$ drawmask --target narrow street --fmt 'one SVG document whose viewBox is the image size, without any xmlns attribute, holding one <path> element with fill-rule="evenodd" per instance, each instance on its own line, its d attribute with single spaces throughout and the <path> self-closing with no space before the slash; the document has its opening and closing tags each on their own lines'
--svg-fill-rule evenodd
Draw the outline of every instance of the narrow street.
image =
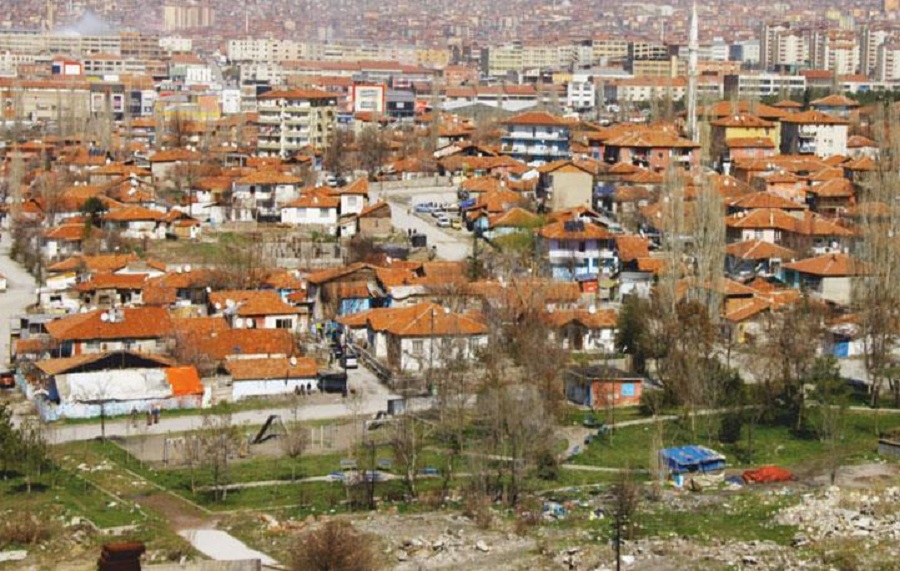
<svg viewBox="0 0 900 571">
<path fill-rule="evenodd" d="M 438 258 L 451 261 L 465 260 L 471 253 L 472 237 L 470 231 L 440 228 L 431 220 L 415 214 L 413 210 L 415 205 L 422 202 L 457 203 L 456 187 L 431 187 L 383 191 L 378 198 L 386 201 L 391 205 L 392 223 L 399 232 L 405 232 L 410 229 L 427 236 L 427 244 L 429 248 L 435 245 Z"/>
<path fill-rule="evenodd" d="M 10 259 L 9 255 L 12 243 L 11 232 L 4 227 L 0 241 L 0 273 L 7 278 L 8 286 L 7 291 L 0 293 L 0 366 L 7 366 L 10 360 L 11 351 L 10 342 L 10 317 L 25 312 L 26 307 L 37 300 L 35 292 L 37 285 L 34 279 L 22 266 Z"/>
</svg>

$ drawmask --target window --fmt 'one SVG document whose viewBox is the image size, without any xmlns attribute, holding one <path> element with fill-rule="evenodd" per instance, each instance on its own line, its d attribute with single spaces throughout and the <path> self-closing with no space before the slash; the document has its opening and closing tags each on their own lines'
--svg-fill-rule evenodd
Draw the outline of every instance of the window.
<svg viewBox="0 0 900 571">
<path fill-rule="evenodd" d="M 321 208 L 323 209 L 319 209 L 319 217 L 322 218 L 328 218 L 329 213 L 328 210 L 328 209 Z"/>
<path fill-rule="evenodd" d="M 293 329 L 293 323 L 291 319 L 286 318 L 284 319 L 276 319 L 275 324 L 276 329 Z"/>
<path fill-rule="evenodd" d="M 424 341 L 422 340 L 417 340 L 413 341 L 413 353 L 418 354 L 420 354 L 424 352 Z"/>
<path fill-rule="evenodd" d="M 621 397 L 635 397 L 635 384 L 631 383 L 623 383 L 621 386 Z"/>
</svg>

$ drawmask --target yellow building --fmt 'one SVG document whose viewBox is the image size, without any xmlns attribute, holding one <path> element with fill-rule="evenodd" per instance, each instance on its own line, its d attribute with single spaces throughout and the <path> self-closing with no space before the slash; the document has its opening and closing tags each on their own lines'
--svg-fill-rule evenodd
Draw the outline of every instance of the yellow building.
<svg viewBox="0 0 900 571">
<path fill-rule="evenodd" d="M 766 120 L 753 115 L 745 114 L 724 116 L 710 122 L 710 152 L 712 157 L 716 159 L 726 156 L 729 147 L 728 142 L 739 139 L 746 141 L 756 140 L 765 141 L 771 141 L 772 148 L 777 148 L 780 144 L 780 123 Z"/>
</svg>

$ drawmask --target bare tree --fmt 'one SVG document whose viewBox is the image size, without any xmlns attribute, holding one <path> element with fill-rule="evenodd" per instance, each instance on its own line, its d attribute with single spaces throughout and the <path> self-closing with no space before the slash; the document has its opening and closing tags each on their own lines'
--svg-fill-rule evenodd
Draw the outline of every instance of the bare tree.
<svg viewBox="0 0 900 571">
<path fill-rule="evenodd" d="M 877 409 L 885 382 L 889 385 L 895 404 L 900 406 L 900 379 L 896 374 L 894 353 L 900 334 L 900 289 L 896 286 L 900 278 L 900 203 L 895 196 L 900 183 L 900 131 L 897 126 L 898 116 L 894 105 L 888 105 L 875 117 L 876 131 L 880 156 L 875 169 L 862 180 L 860 218 L 861 238 L 856 252 L 861 262 L 860 273 L 853 284 L 852 292 L 856 311 L 859 318 L 860 334 L 864 344 L 864 363 L 871 382 L 871 405 Z"/>
<path fill-rule="evenodd" d="M 280 444 L 282 451 L 292 462 L 292 481 L 296 480 L 296 470 L 302 459 L 303 455 L 307 449 L 309 444 L 309 439 L 306 429 L 297 423 L 294 423 L 286 433 L 281 437 Z"/>
<path fill-rule="evenodd" d="M 384 131 L 374 126 L 369 125 L 362 130 L 357 141 L 360 168 L 367 171 L 370 180 L 374 180 L 375 175 L 379 169 L 384 165 L 388 158 L 390 151 L 389 143 L 385 135 Z"/>
<path fill-rule="evenodd" d="M 198 440 L 200 461 L 209 471 L 214 490 L 214 496 L 217 501 L 224 501 L 227 497 L 227 490 L 226 485 L 231 477 L 229 471 L 231 459 L 237 452 L 240 445 L 241 437 L 238 427 L 232 423 L 231 413 L 204 414 L 203 421 L 203 427 L 198 434 Z"/>
<path fill-rule="evenodd" d="M 630 469 L 624 469 L 620 473 L 617 481 L 613 488 L 613 526 L 616 561 L 616 569 L 621 569 L 621 547 L 623 540 L 633 539 L 635 526 L 635 519 L 640 503 L 640 487 L 633 479 Z"/>
<path fill-rule="evenodd" d="M 764 340 L 758 348 L 759 378 L 761 379 L 763 404 L 770 415 L 779 408 L 785 410 L 795 430 L 803 429 L 806 392 L 804 386 L 810 378 L 817 359 L 819 347 L 824 330 L 824 311 L 821 305 L 805 297 L 787 309 L 769 313 Z M 779 402 L 783 403 L 782 407 L 778 406 Z"/>
<path fill-rule="evenodd" d="M 420 468 L 421 457 L 426 437 L 426 424 L 412 416 L 408 415 L 400 418 L 392 424 L 389 438 L 395 461 L 402 471 L 403 482 L 412 498 L 418 497 L 417 479 Z"/>
</svg>

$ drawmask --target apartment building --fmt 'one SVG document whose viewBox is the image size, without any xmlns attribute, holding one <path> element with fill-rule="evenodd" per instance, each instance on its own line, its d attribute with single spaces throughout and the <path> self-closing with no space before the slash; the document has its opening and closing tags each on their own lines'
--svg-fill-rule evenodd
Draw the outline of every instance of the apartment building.
<svg viewBox="0 0 900 571">
<path fill-rule="evenodd" d="M 326 147 L 335 128 L 337 105 L 337 98 L 335 94 L 319 90 L 303 89 L 284 91 L 269 91 L 258 98 L 257 110 L 259 114 L 258 125 L 258 153 L 262 156 L 288 156 L 308 147 L 320 150 Z"/>
<path fill-rule="evenodd" d="M 24 31 L 2 31 L 0 35 L 0 52 L 25 53 L 38 54 L 43 53 L 67 55 L 105 54 L 137 59 L 162 59 L 178 48 L 184 51 L 190 51 L 192 41 L 185 39 L 175 42 L 155 36 L 129 32 L 113 35 L 101 35 L 97 36 L 85 35 L 52 34 Z"/>
<path fill-rule="evenodd" d="M 860 46 L 856 32 L 851 30 L 827 30 L 815 32 L 811 38 L 810 47 L 810 61 L 813 68 L 818 69 L 830 70 L 839 75 L 848 75 L 857 73 L 860 68 Z"/>
<path fill-rule="evenodd" d="M 519 160 L 529 163 L 545 163 L 570 157 L 570 148 L 569 144 L 570 124 L 556 116 L 542 112 L 528 112 L 510 118 L 504 122 L 505 132 L 501 139 L 501 152 Z"/>
<path fill-rule="evenodd" d="M 878 46 L 876 64 L 873 71 L 875 79 L 881 82 L 889 81 L 900 80 L 900 43 L 895 43 L 891 42 Z"/>
<path fill-rule="evenodd" d="M 90 85 L 84 81 L 28 81 L 2 78 L 0 82 L 0 104 L 2 102 L 3 118 L 7 120 L 17 119 L 41 121 L 62 120 L 84 120 L 90 117 L 91 109 Z"/>
<path fill-rule="evenodd" d="M 836 155 L 847 155 L 848 121 L 840 118 L 816 111 L 806 111 L 806 112 L 790 114 L 782 118 L 781 141 L 781 154 L 807 154 L 825 158 Z"/>
<path fill-rule="evenodd" d="M 807 88 L 807 81 L 805 76 L 801 75 L 796 76 L 771 73 L 743 73 L 724 76 L 724 96 L 729 97 L 758 97 L 777 96 L 783 93 L 802 92 Z"/>
</svg>

